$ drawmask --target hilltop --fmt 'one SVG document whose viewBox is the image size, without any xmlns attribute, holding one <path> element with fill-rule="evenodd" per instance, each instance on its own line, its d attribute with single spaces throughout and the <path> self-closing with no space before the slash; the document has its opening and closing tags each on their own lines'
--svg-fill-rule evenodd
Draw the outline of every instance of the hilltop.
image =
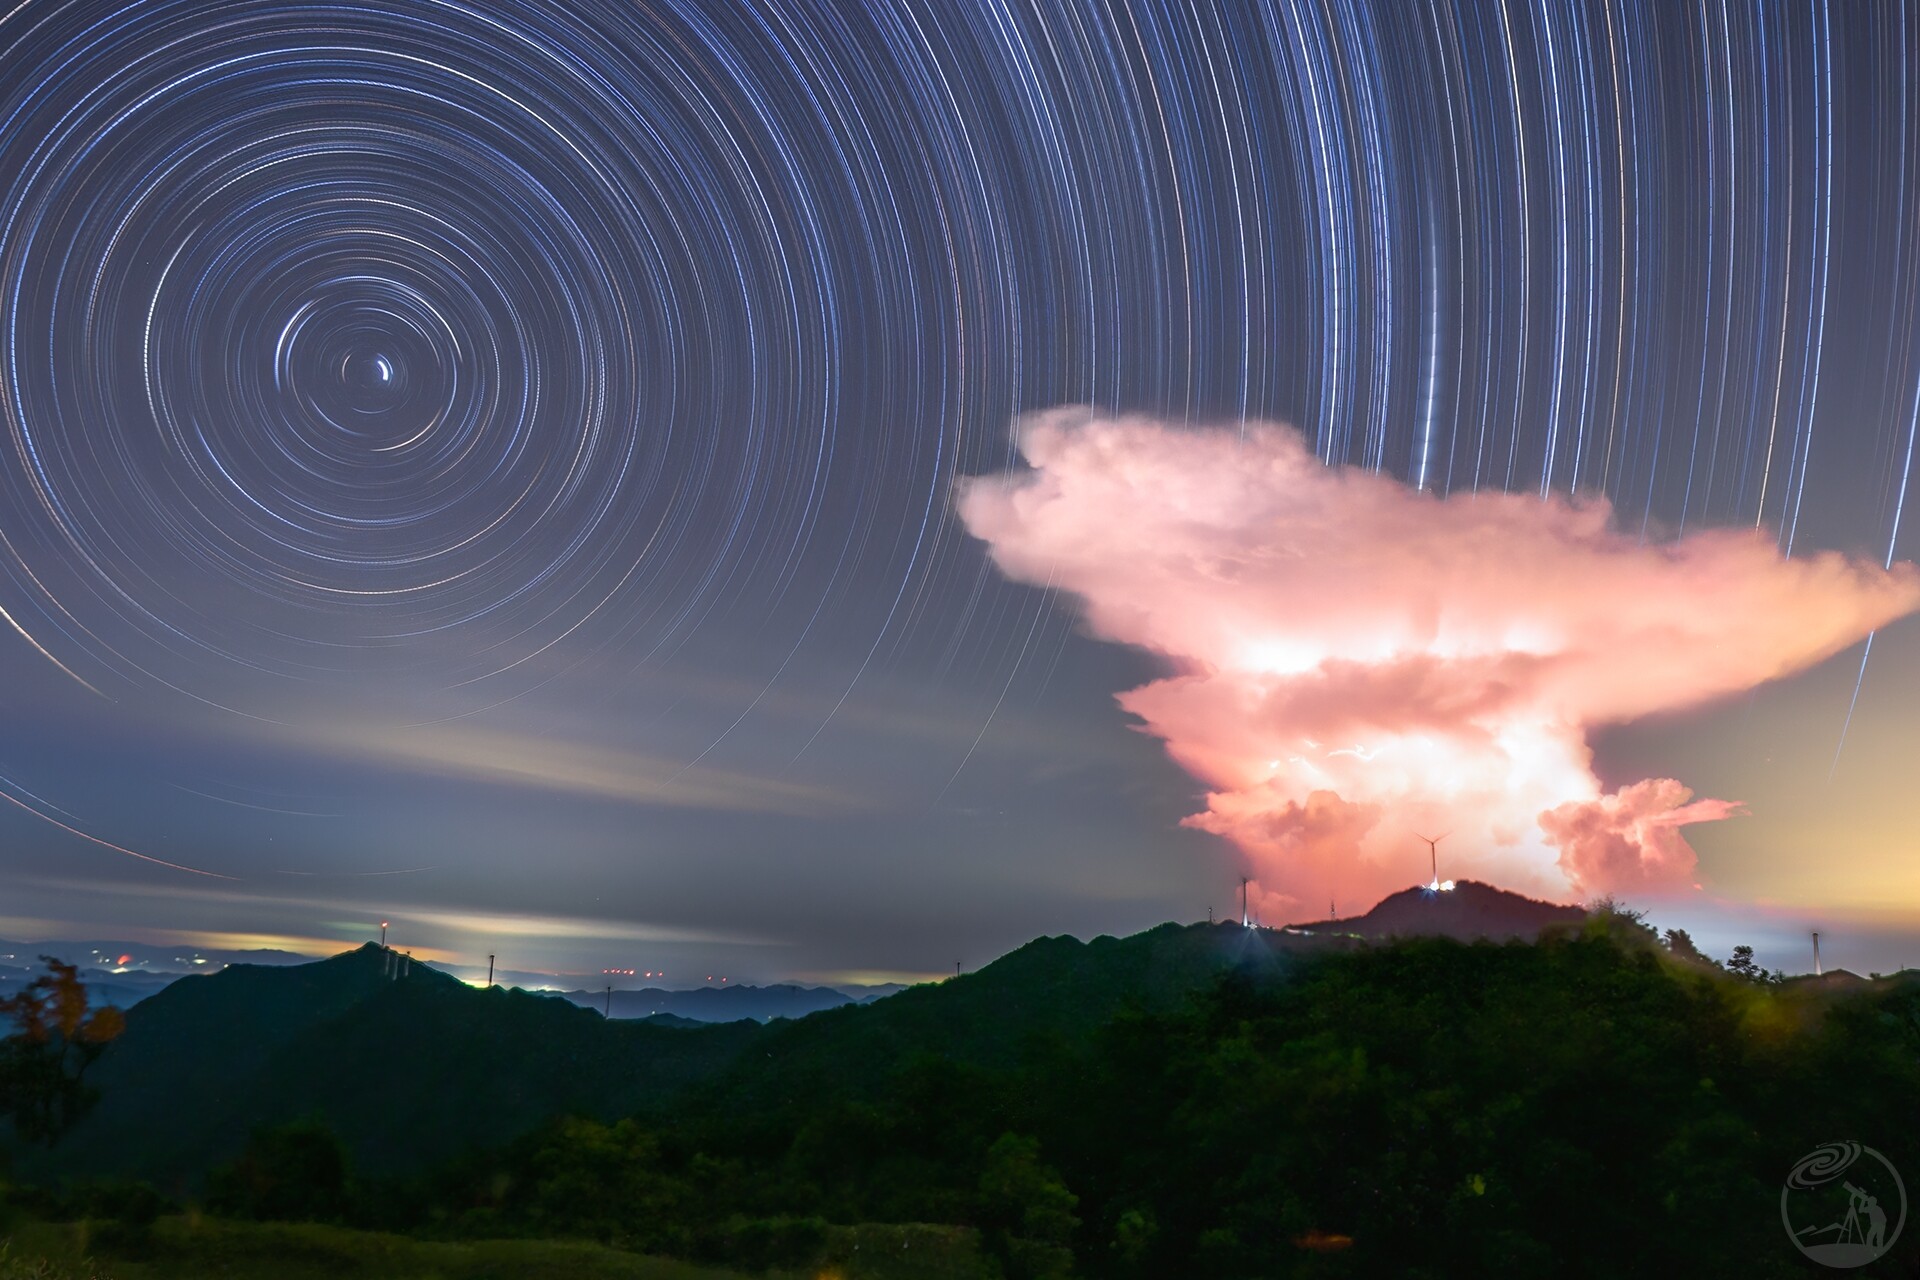
<svg viewBox="0 0 1920 1280">
<path fill-rule="evenodd" d="M 160 991 L 183 976 L 215 972 L 230 964 L 285 965 L 307 963 L 313 958 L 278 950 L 237 950 L 105 940 L 52 940 L 32 941 L 0 940 L 0 996 L 14 995 L 41 974 L 40 957 L 48 956 L 76 965 L 94 1003 L 129 1008 Z"/>
<path fill-rule="evenodd" d="M 1315 934 L 1340 934 L 1379 939 L 1399 937 L 1442 936 L 1464 941 L 1530 939 L 1555 926 L 1576 927 L 1588 917 L 1585 909 L 1537 900 L 1478 881 L 1462 880 L 1443 890 L 1417 886 L 1389 895 L 1364 915 L 1288 926 L 1296 931 Z"/>
<path fill-rule="evenodd" d="M 128 1011 L 126 1028 L 88 1077 L 102 1091 L 100 1104 L 44 1164 L 61 1172 L 149 1178 L 164 1186 L 190 1185 L 215 1164 L 233 1157 L 254 1127 L 316 1116 L 337 1131 L 356 1158 L 374 1168 L 421 1168 L 466 1149 L 504 1141 L 557 1113 L 622 1116 L 715 1071 L 742 1050 L 759 1030 L 753 1023 L 679 1028 L 613 1021 L 550 996 L 498 988 L 483 991 L 370 943 L 327 960 L 291 966 L 232 965 L 216 973 L 182 979 Z"/>
</svg>

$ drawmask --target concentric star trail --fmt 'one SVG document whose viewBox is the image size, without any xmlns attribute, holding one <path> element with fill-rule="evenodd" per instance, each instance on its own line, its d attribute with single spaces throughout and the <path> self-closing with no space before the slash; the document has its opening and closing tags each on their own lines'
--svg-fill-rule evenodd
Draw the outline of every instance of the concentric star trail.
<svg viewBox="0 0 1920 1280">
<path fill-rule="evenodd" d="M 775 755 L 807 759 L 855 685 L 879 671 L 985 689 L 993 707 L 1055 668 L 1072 620 L 997 577 L 951 516 L 954 480 L 1007 468 L 1019 415 L 1071 403 L 1195 424 L 1296 423 L 1317 455 L 1435 492 L 1604 493 L 1627 528 L 1766 527 L 1785 551 L 1873 545 L 1895 560 L 1920 383 L 1920 167 L 1909 162 L 1920 32 L 1900 4 L 1530 0 L 1046 0 L 668 0 L 662 3 L 208 0 L 26 0 L 0 15 L 0 614 L 16 665 L 115 706 L 188 704 L 295 727 L 321 703 L 384 724 L 485 712 L 584 667 L 609 682 L 724 651 L 748 688 L 671 748 L 687 771 L 733 751 L 781 690 L 802 689 L 820 710 Z M 987 729 L 976 721 L 928 774 L 948 787 Z"/>
</svg>

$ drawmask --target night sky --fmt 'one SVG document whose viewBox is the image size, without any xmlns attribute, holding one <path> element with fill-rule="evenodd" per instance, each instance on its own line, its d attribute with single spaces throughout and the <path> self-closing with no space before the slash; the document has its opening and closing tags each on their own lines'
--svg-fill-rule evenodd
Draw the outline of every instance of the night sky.
<svg viewBox="0 0 1920 1280">
<path fill-rule="evenodd" d="M 1432 718 L 1439 754 L 1412 783 L 1223 782 L 1250 686 L 1229 688 L 1199 729 L 1143 691 L 1233 667 L 1214 642 L 1140 621 L 1225 562 L 1183 620 L 1237 599 L 1233 645 L 1313 633 L 1317 663 L 1406 649 L 1362 598 L 1410 599 L 1422 680 L 1456 691 L 1463 652 L 1501 698 L 1519 683 L 1561 774 L 1539 778 L 1501 720 L 1477 814 L 1520 803 L 1519 834 L 1491 818 L 1438 847 L 1450 867 L 1572 899 L 1612 886 L 1721 954 L 1740 940 L 1793 969 L 1814 926 L 1830 965 L 1920 964 L 1920 839 L 1907 799 L 1920 745 L 1920 625 L 1909 620 L 1920 519 L 1903 510 L 1920 404 L 1920 21 L 1905 4 L 1046 0 L 303 4 L 27 1 L 0 13 L 0 748 L 0 931 L 329 950 L 378 930 L 422 956 L 523 970 L 664 969 L 670 982 L 941 974 L 1042 934 L 1119 932 L 1236 909 L 1240 875 L 1254 875 L 1269 923 L 1362 909 L 1384 888 L 1428 878 L 1420 805 L 1482 714 L 1361 671 L 1372 716 L 1343 758 L 1364 761 Z M 1661 697 L 1581 700 L 1528 674 L 1582 644 L 1620 659 L 1587 690 L 1691 653 Z M 1258 463 L 1270 486 L 1146 587 L 1131 570 L 1215 515 Z M 1583 880 L 1534 847 L 1647 802 L 1629 846 L 1596 829 Z M 1074 521 L 1041 531 L 1018 501 L 1058 475 Z M 1242 576 L 1239 553 L 1339 572 Z M 1529 608 L 1559 582 L 1570 601 L 1541 638 Z M 1298 673 L 1290 657 L 1252 671 L 1261 698 Z M 1311 531 L 1286 523 L 1307 491 L 1326 497 Z"/>
</svg>

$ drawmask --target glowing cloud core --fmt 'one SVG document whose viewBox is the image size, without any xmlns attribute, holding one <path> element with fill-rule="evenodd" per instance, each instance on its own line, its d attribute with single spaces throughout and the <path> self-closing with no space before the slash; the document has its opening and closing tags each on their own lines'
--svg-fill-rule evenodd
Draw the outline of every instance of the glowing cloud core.
<svg viewBox="0 0 1920 1280">
<path fill-rule="evenodd" d="M 1446 872 L 1552 896 L 1692 884 L 1696 860 L 1680 828 L 1739 813 L 1739 802 L 1697 799 L 1678 780 L 1649 779 L 1603 794 L 1587 740 L 1594 727 L 1704 703 L 1807 668 L 1920 605 L 1920 572 L 1903 563 L 1892 571 L 1830 553 L 1787 560 L 1759 530 L 1710 530 L 1651 545 L 1615 530 L 1606 501 L 1481 492 L 1441 499 L 1379 474 L 1324 466 L 1295 430 L 1275 424 L 1206 432 L 1064 408 L 1024 420 L 1018 442 L 1031 470 L 964 482 L 958 513 L 1008 577 L 1073 593 L 1094 636 L 1162 654 L 1175 671 L 1118 699 L 1209 791 L 1206 810 L 1186 822 L 1230 839 L 1250 856 L 1277 907 L 1318 909 L 1332 895 L 1355 904 L 1427 879 L 1427 852 L 1414 833 L 1450 832 L 1441 850 Z"/>
</svg>

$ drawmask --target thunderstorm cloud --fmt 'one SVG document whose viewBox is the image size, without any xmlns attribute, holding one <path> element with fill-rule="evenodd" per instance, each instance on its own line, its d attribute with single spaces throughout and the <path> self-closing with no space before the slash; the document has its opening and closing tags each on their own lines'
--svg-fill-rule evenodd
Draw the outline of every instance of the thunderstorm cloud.
<svg viewBox="0 0 1920 1280">
<path fill-rule="evenodd" d="M 1699 705 L 1802 670 L 1920 606 L 1920 572 L 1905 563 L 1891 570 L 1833 553 L 1785 558 L 1762 530 L 1712 529 L 1657 543 L 1620 531 L 1605 500 L 1482 492 L 1439 498 L 1377 473 L 1323 465 L 1295 429 L 1273 424 L 1209 431 L 1063 408 L 1025 419 L 1017 438 L 1028 469 L 964 483 L 958 513 L 1008 577 L 1069 592 L 1093 636 L 1159 654 L 1171 673 L 1118 698 L 1208 790 L 1206 808 L 1186 822 L 1229 839 L 1248 855 L 1273 906 L 1318 909 L 1332 896 L 1355 904 L 1427 879 L 1426 836 L 1445 832 L 1443 876 L 1480 878 L 1551 897 L 1690 885 L 1697 875 L 1683 826 L 1738 814 L 1741 802 L 1695 798 L 1682 781 L 1655 777 L 1607 793 L 1594 770 L 1589 736 L 1596 727 Z"/>
</svg>

